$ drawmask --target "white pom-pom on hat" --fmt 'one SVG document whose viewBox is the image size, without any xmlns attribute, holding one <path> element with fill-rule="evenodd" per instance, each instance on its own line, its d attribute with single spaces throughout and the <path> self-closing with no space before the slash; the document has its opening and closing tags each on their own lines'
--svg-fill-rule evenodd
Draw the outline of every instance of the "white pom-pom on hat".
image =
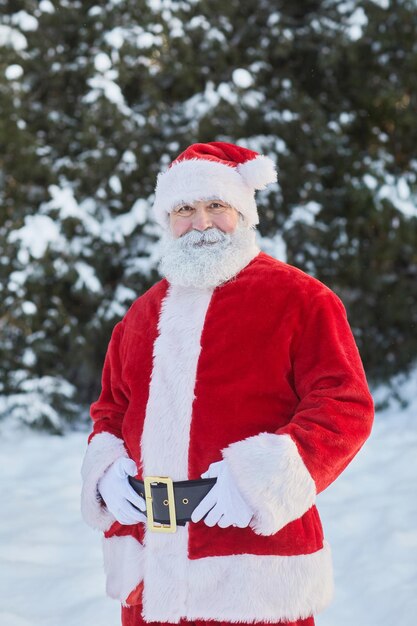
<svg viewBox="0 0 417 626">
<path fill-rule="evenodd" d="M 277 182 L 277 173 L 274 162 L 268 157 L 261 155 L 257 157 L 241 164 L 237 165 L 237 170 L 248 186 L 252 187 L 257 190 L 265 189 L 267 185 Z"/>
</svg>

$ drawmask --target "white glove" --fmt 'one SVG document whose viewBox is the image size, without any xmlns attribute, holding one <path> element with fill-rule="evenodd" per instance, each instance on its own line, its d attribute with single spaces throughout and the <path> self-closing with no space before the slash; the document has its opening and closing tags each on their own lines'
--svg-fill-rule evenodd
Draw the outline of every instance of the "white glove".
<svg viewBox="0 0 417 626">
<path fill-rule="evenodd" d="M 131 525 L 140 522 L 147 522 L 147 517 L 140 511 L 145 511 L 146 507 L 145 501 L 131 486 L 128 481 L 128 476 L 136 476 L 137 472 L 137 468 L 135 463 L 131 458 L 121 457 L 115 461 L 107 469 L 98 482 L 98 490 L 102 497 L 108 510 L 116 519 L 120 523 L 126 525 Z M 131 505 L 133 504 L 142 510 L 139 511 Z"/>
<path fill-rule="evenodd" d="M 211 464 L 206 472 L 200 478 L 210 478 L 217 477 L 217 482 L 194 510 L 191 516 L 192 522 L 198 522 L 210 511 L 204 521 L 206 525 L 211 527 L 217 524 L 220 528 L 225 528 L 232 525 L 243 528 L 248 526 L 254 512 L 242 496 L 236 485 L 234 480 L 225 461 L 223 460 Z"/>
</svg>

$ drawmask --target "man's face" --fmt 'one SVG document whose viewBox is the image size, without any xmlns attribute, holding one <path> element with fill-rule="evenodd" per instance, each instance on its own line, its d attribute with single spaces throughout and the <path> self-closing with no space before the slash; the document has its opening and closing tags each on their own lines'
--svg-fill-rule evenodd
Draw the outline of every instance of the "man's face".
<svg viewBox="0 0 417 626">
<path fill-rule="evenodd" d="M 161 274 L 167 278 L 171 284 L 199 288 L 213 288 L 220 285 L 234 276 L 259 252 L 256 242 L 256 231 L 249 227 L 242 214 L 227 203 L 218 199 L 195 201 L 185 204 L 177 205 L 169 215 L 169 226 L 161 236 L 161 258 L 159 266 Z"/>
<path fill-rule="evenodd" d="M 217 200 L 195 201 L 185 204 L 181 204 L 174 208 L 169 215 L 171 231 L 174 237 L 178 238 L 192 230 L 204 231 L 208 228 L 217 228 L 225 233 L 230 233 L 234 231 L 239 219 L 239 214 L 237 210 L 222 200 Z"/>
</svg>

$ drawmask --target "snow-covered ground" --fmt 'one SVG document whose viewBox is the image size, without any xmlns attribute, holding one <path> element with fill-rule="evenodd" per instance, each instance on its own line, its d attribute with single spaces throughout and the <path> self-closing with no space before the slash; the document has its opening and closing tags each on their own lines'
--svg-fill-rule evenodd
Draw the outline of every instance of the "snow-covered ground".
<svg viewBox="0 0 417 626">
<path fill-rule="evenodd" d="M 3 425 L 0 432 L 1 483 L 0 550 L 0 625 L 5 626 L 115 626 L 120 623 L 120 604 L 105 596 L 101 552 L 101 536 L 83 523 L 79 512 L 80 468 L 86 445 L 87 433 L 74 433 L 60 437 L 11 430 Z M 336 589 L 333 604 L 315 619 L 318 626 L 414 626 L 417 615 L 417 369 L 407 381 L 399 378 L 397 382 L 409 404 L 405 410 L 395 403 L 377 415 L 372 435 L 349 467 L 317 500 L 327 538 L 333 549 Z M 384 389 L 374 392 L 377 399 L 382 397 Z"/>
</svg>

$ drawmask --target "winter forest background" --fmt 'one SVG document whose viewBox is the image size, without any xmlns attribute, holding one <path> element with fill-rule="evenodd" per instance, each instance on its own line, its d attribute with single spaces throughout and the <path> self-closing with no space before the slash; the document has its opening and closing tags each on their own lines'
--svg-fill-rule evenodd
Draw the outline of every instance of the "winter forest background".
<svg viewBox="0 0 417 626">
<path fill-rule="evenodd" d="M 309 0 L 292 2 L 281 0 L 110 0 L 103 2 L 56 0 L 27 1 L 0 0 L 0 423 L 3 435 L 3 459 L 12 479 L 25 478 L 32 465 L 18 465 L 10 433 L 18 428 L 25 443 L 43 441 L 43 449 L 57 450 L 54 462 L 59 464 L 65 439 L 79 463 L 89 422 L 89 405 L 99 395 L 101 370 L 111 330 L 137 296 L 160 278 L 156 270 L 159 230 L 150 213 L 156 174 L 192 142 L 231 141 L 266 154 L 277 163 L 278 183 L 257 195 L 260 216 L 259 243 L 267 252 L 312 274 L 332 288 L 343 300 L 377 403 L 377 438 L 406 426 L 410 437 L 395 444 L 406 455 L 416 448 L 414 408 L 417 350 L 417 0 Z M 410 463 L 390 472 L 385 455 L 373 457 L 377 474 L 394 473 L 393 490 L 401 485 Z M 406 582 L 402 606 L 407 606 L 417 579 L 409 556 Z M 8 608 L 6 625 L 71 623 L 60 620 L 21 621 Z M 408 556 L 417 548 L 417 536 L 408 527 L 400 543 Z M 358 626 L 386 623 L 378 619 L 355 619 Z M 405 490 L 403 506 L 417 496 Z M 364 476 L 352 469 L 352 480 L 362 481 Z M 85 615 L 73 624 L 91 623 Z M 393 540 L 388 530 L 380 542 Z M 8 537 L 5 529 L 0 532 L 0 543 Z M 349 622 L 337 614 L 338 626 Z M 78 520 L 80 535 L 87 532 Z M 394 398 L 396 408 L 386 413 Z M 415 517 L 415 507 L 405 517 Z"/>
</svg>

